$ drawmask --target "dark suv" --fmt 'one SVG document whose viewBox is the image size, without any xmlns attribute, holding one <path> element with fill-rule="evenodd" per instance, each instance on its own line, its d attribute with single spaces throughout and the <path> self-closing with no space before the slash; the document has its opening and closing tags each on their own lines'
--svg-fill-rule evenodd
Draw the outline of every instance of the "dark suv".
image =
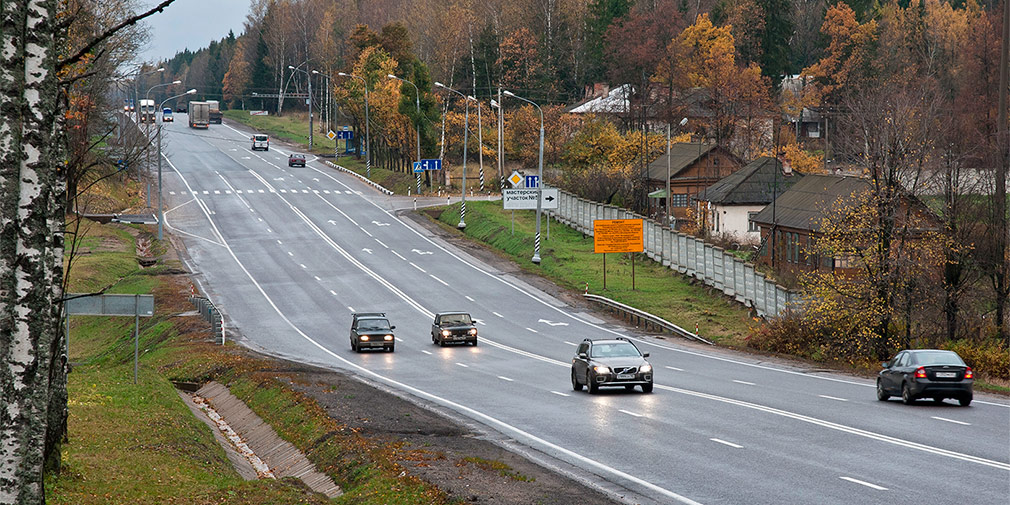
<svg viewBox="0 0 1010 505">
<path fill-rule="evenodd" d="M 474 346 L 477 346 L 477 329 L 468 313 L 464 312 L 445 312 L 435 314 L 431 330 L 432 341 L 440 346 L 444 346 L 447 343 L 467 343 Z"/>
<path fill-rule="evenodd" d="M 580 344 L 572 361 L 571 379 L 573 390 L 580 391 L 585 384 L 590 393 L 596 393 L 601 386 L 623 386 L 630 391 L 638 384 L 646 394 L 653 391 L 653 369 L 646 359 L 650 353 L 641 353 L 633 343 L 626 339 L 619 337 L 617 339 L 597 340 L 586 339 Z"/>
<path fill-rule="evenodd" d="M 385 313 L 377 312 L 369 312 L 367 313 L 353 313 L 350 334 L 350 346 L 353 351 L 359 352 L 363 349 L 375 349 L 380 348 L 388 352 L 394 352 L 395 338 L 393 332 L 395 326 L 390 325 Z"/>
</svg>

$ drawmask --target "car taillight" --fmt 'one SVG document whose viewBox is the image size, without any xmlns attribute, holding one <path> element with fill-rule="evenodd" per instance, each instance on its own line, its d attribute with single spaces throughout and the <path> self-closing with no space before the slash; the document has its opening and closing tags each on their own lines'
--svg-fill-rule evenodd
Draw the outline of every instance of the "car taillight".
<svg viewBox="0 0 1010 505">
<path fill-rule="evenodd" d="M 973 372 L 971 368 L 966 366 L 966 370 L 964 376 L 965 379 L 973 379 Z"/>
<path fill-rule="evenodd" d="M 925 369 L 922 367 L 920 367 L 915 371 L 914 376 L 916 378 L 925 378 L 927 377 Z"/>
</svg>

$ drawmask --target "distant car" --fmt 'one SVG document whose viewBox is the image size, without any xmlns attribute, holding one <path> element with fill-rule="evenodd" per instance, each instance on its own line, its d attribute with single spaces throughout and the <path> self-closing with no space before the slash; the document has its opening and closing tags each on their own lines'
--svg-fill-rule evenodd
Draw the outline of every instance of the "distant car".
<svg viewBox="0 0 1010 505">
<path fill-rule="evenodd" d="M 649 357 L 649 353 L 641 353 L 633 343 L 619 336 L 617 339 L 597 340 L 585 339 L 578 347 L 572 361 L 571 376 L 573 390 L 580 392 L 585 384 L 590 394 L 596 393 L 600 386 L 623 386 L 630 391 L 636 386 L 641 386 L 643 393 L 651 393 L 654 387 L 652 366 L 645 358 Z"/>
<path fill-rule="evenodd" d="M 353 313 L 350 334 L 350 346 L 353 351 L 359 352 L 363 349 L 382 349 L 388 352 L 393 352 L 395 347 L 395 339 L 393 331 L 396 327 L 391 325 L 383 312 L 367 312 L 365 313 Z"/>
<path fill-rule="evenodd" d="M 921 398 L 931 398 L 939 404 L 946 398 L 956 398 L 962 406 L 969 406 L 973 398 L 973 371 L 961 358 L 957 353 L 948 350 L 922 349 L 901 351 L 891 360 L 882 364 L 883 368 L 878 375 L 876 386 L 877 398 L 881 401 L 886 401 L 892 396 L 900 396 L 904 404 L 911 404 Z"/>
<path fill-rule="evenodd" d="M 175 110 L 176 113 L 187 113 L 187 107 L 185 106 L 177 106 Z"/>
<path fill-rule="evenodd" d="M 437 344 L 443 346 L 449 343 L 466 343 L 476 347 L 478 331 L 469 314 L 465 312 L 443 312 L 435 314 L 431 330 L 432 342 Z"/>
<path fill-rule="evenodd" d="M 174 122 L 174 119 L 172 109 L 168 108 L 163 109 L 162 118 L 162 122 Z"/>
<path fill-rule="evenodd" d="M 269 136 L 265 134 L 256 134 L 251 137 L 252 143 L 251 150 L 255 151 L 261 149 L 265 151 L 269 151 Z"/>
<path fill-rule="evenodd" d="M 306 159 L 304 154 L 294 153 L 290 153 L 288 161 L 288 166 L 291 167 L 298 166 L 305 167 Z"/>
</svg>

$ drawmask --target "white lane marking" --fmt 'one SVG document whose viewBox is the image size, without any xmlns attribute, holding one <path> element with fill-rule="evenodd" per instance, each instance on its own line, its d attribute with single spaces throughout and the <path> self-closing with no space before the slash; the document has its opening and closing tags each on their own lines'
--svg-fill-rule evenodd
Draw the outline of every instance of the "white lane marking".
<svg viewBox="0 0 1010 505">
<path fill-rule="evenodd" d="M 320 277 L 314 275 L 315 280 L 320 281 L 321 281 Z"/>
<path fill-rule="evenodd" d="M 756 385 L 755 383 L 744 381 L 737 380 L 733 380 L 734 383 L 737 383 L 747 385 L 752 385 L 750 386 Z"/>
<path fill-rule="evenodd" d="M 550 392 L 556 395 L 566 397 L 570 396 L 568 394 L 552 390 Z"/>
<path fill-rule="evenodd" d="M 711 441 L 739 449 L 744 447 L 743 446 L 723 440 L 715 438 L 710 438 Z"/>
<path fill-rule="evenodd" d="M 375 241 L 383 247 L 387 249 L 389 249 L 389 247 L 384 243 L 380 240 L 376 238 Z"/>
<path fill-rule="evenodd" d="M 232 191 L 230 190 L 225 190 L 225 194 L 232 194 Z"/>
<path fill-rule="evenodd" d="M 367 235 L 374 238 L 373 235 L 363 228 L 360 229 Z"/>
<path fill-rule="evenodd" d="M 468 301 L 473 302 L 475 301 L 472 297 L 468 296 L 465 295 L 465 297 Z"/>
<path fill-rule="evenodd" d="M 213 193 L 216 195 L 218 195 L 222 193 L 218 190 L 214 190 Z"/>
<path fill-rule="evenodd" d="M 492 314 L 493 314 L 498 317 L 503 318 L 504 316 L 498 313 L 493 311 Z"/>
<path fill-rule="evenodd" d="M 568 341 L 564 341 L 564 343 L 572 346 L 576 346 L 579 345 L 573 342 Z"/>
<path fill-rule="evenodd" d="M 524 328 L 529 331 L 534 333 L 538 333 L 538 331 L 534 329 L 528 327 Z"/>
<path fill-rule="evenodd" d="M 415 268 L 423 273 L 427 273 L 425 270 L 412 262 L 409 262 L 409 264 Z"/>
<path fill-rule="evenodd" d="M 422 350 L 421 352 L 429 355 L 433 354 L 431 352 L 426 350 Z"/>
<path fill-rule="evenodd" d="M 273 233 L 272 229 L 268 228 L 267 227 L 267 231 L 270 233 Z"/>
<path fill-rule="evenodd" d="M 446 282 L 431 274 L 429 274 L 430 277 L 445 286 L 450 286 Z"/>
<path fill-rule="evenodd" d="M 263 222 L 263 219 L 261 218 L 257 218 L 259 222 Z"/>
<path fill-rule="evenodd" d="M 683 371 L 685 370 L 675 367 L 669 366 L 665 366 L 664 368 L 676 371 Z"/>
<path fill-rule="evenodd" d="M 259 188 L 258 193 L 262 194 L 266 192 L 262 189 L 260 189 Z"/>
<path fill-rule="evenodd" d="M 351 313 L 355 312 L 355 309 L 353 307 L 349 306 L 348 307 L 347 307 Z"/>
<path fill-rule="evenodd" d="M 303 264 L 300 264 L 300 267 L 304 269 L 308 268 Z"/>
<path fill-rule="evenodd" d="M 321 192 L 318 190 L 313 190 L 311 191 L 315 194 L 319 194 Z"/>
<path fill-rule="evenodd" d="M 287 251 L 287 253 L 288 255 L 293 257 L 293 253 L 291 251 Z"/>
<path fill-rule="evenodd" d="M 396 256 L 402 260 L 406 261 L 406 258 L 401 255 L 394 250 L 391 250 L 392 254 L 396 255 Z"/>
<path fill-rule="evenodd" d="M 337 293 L 335 291 L 331 290 L 330 289 L 330 293 L 335 296 L 337 296 Z"/>
<path fill-rule="evenodd" d="M 395 340 L 399 342 L 403 342 L 403 339 L 399 337 L 395 337 Z"/>
<path fill-rule="evenodd" d="M 454 363 L 460 367 L 469 368 L 469 366 L 465 364 L 458 362 Z"/>
<path fill-rule="evenodd" d="M 282 193 L 285 193 L 288 192 L 284 189 L 283 189 L 278 190 Z"/>
<path fill-rule="evenodd" d="M 303 188 L 302 193 L 307 194 L 311 192 L 308 190 L 304 190 Z"/>
<path fill-rule="evenodd" d="M 848 400 L 844 398 L 842 398 L 826 395 L 818 395 L 819 397 L 838 401 L 847 402 Z"/>
<path fill-rule="evenodd" d="M 510 378 L 503 376 L 497 376 L 498 379 L 504 380 L 508 382 L 513 382 L 514 380 Z"/>
<path fill-rule="evenodd" d="M 170 196 L 171 195 L 175 195 L 176 194 L 175 191 L 169 191 Z"/>
<path fill-rule="evenodd" d="M 962 425 L 969 426 L 972 424 L 965 422 L 951 419 L 935 416 L 931 416 L 932 419 L 934 419 L 952 423 Z"/>
<path fill-rule="evenodd" d="M 621 409 L 618 411 L 634 417 L 645 417 L 644 415 L 623 409 Z"/>
<path fill-rule="evenodd" d="M 839 476 L 840 479 L 844 480 L 858 484 L 880 491 L 885 491 L 889 489 L 887 488 L 867 482 L 856 479 L 849 477 L 843 476 Z"/>
<path fill-rule="evenodd" d="M 330 191 L 328 190 L 323 190 L 324 194 L 330 194 Z"/>
<path fill-rule="evenodd" d="M 513 433 L 537 444 L 619 478 L 624 479 L 687 505 L 701 505 L 700 503 L 672 491 L 551 442 L 478 410 L 380 374 L 340 356 L 310 337 L 292 322 L 279 308 L 222 238 L 225 248 L 271 307 L 283 321 L 303 338 L 325 353 L 349 367 L 357 369 L 365 374 L 373 376 L 403 390 L 419 395 L 470 415 L 502 430 Z M 434 314 L 419 304 L 399 289 L 355 259 L 331 239 L 306 216 L 291 205 L 292 210 L 319 236 L 335 250 L 349 261 L 427 317 L 433 318 Z M 214 229 L 218 230 L 211 217 L 207 216 Z M 181 173 L 173 166 L 174 170 L 185 180 Z M 321 173 L 326 173 L 313 168 Z"/>
<path fill-rule="evenodd" d="M 205 190 L 203 191 L 202 192 L 203 195 L 207 195 L 210 193 L 206 190 Z"/>
<path fill-rule="evenodd" d="M 276 240 L 279 245 L 281 245 L 284 243 L 280 240 L 278 239 Z"/>
</svg>

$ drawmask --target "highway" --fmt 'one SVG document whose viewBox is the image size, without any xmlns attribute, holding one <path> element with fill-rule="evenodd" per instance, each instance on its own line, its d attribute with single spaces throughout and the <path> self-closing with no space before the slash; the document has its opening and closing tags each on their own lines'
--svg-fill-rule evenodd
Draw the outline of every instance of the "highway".
<svg viewBox="0 0 1010 505">
<path fill-rule="evenodd" d="M 192 131 L 184 118 L 164 126 L 165 230 L 181 240 L 200 288 L 224 311 L 229 333 L 240 334 L 242 344 L 274 356 L 349 372 L 479 425 L 519 450 L 574 477 L 634 503 L 768 504 L 889 503 L 1007 503 L 1010 499 L 1010 405 L 1006 399 L 977 393 L 971 407 L 959 408 L 955 401 L 904 406 L 899 401 L 877 402 L 871 380 L 764 362 L 760 357 L 643 336 L 572 307 L 441 241 L 400 213 L 412 206 L 406 198 L 385 196 L 355 178 L 312 160 L 303 168 L 287 168 L 288 147 L 272 143 L 270 151 L 250 151 L 250 133 L 226 124 Z M 611 338 L 619 334 L 634 339 L 655 367 L 656 390 L 651 394 L 614 390 L 595 395 L 572 391 L 569 374 L 574 347 L 584 338 Z M 396 353 L 352 353 L 347 332 L 353 311 L 384 311 L 396 328 Z M 445 310 L 467 310 L 479 322 L 479 346 L 439 348 L 431 343 L 429 330 L 433 313 Z"/>
</svg>

